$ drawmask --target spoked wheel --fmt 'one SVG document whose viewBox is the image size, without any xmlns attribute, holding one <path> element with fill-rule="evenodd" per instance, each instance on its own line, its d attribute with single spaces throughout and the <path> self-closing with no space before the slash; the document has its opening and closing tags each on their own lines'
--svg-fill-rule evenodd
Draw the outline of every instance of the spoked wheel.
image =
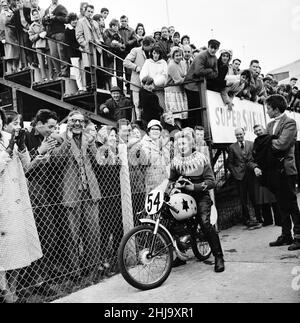
<svg viewBox="0 0 300 323">
<path fill-rule="evenodd" d="M 194 254 L 200 261 L 204 261 L 208 259 L 210 256 L 212 252 L 208 242 L 205 237 L 205 236 L 202 231 L 200 225 L 199 226 L 198 224 L 196 237 L 194 236 L 192 236 L 192 249 Z"/>
<path fill-rule="evenodd" d="M 144 290 L 148 290 L 156 288 L 163 284 L 171 272 L 173 260 L 173 246 L 168 236 L 163 231 L 159 230 L 156 236 L 154 236 L 154 227 L 148 225 L 144 225 L 135 228 L 124 237 L 121 243 L 118 256 L 119 266 L 123 277 L 129 284 L 138 289 Z M 153 252 L 150 256 L 150 251 L 153 244 Z"/>
</svg>

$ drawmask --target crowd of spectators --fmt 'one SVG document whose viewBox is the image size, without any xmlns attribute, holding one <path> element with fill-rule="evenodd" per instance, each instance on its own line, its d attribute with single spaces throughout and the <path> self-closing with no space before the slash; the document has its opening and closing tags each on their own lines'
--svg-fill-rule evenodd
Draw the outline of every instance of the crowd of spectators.
<svg viewBox="0 0 300 323">
<path fill-rule="evenodd" d="M 32 278 L 39 291 L 49 296 L 53 292 L 48 284 L 53 269 L 73 280 L 77 280 L 93 271 L 117 270 L 117 251 L 124 233 L 121 202 L 120 172 L 125 159 L 129 161 L 133 214 L 142 209 L 145 195 L 168 177 L 171 163 L 178 152 L 176 148 L 175 133 L 188 126 L 196 143 L 193 149 L 202 152 L 207 151 L 200 109 L 199 84 L 206 78 L 208 90 L 218 91 L 230 111 L 234 105 L 234 96 L 262 104 L 271 95 L 276 93 L 285 97 L 290 109 L 300 113 L 300 98 L 295 77 L 286 85 L 279 85 L 272 75 L 262 75 L 259 60 L 252 60 L 247 70 L 240 70 L 241 60 L 233 57 L 232 50 L 221 50 L 219 56 L 220 41 L 213 39 L 208 42 L 208 46 L 197 49 L 186 35 L 181 36 L 173 26 L 161 28 L 149 36 L 143 24 L 139 23 L 135 29 L 129 27 L 127 16 L 123 15 L 119 20 L 113 18 L 107 26 L 108 9 L 103 8 L 99 14 L 95 13 L 93 5 L 84 2 L 80 6 L 80 14 L 69 13 L 65 7 L 54 0 L 46 10 L 40 8 L 37 0 L 32 0 L 25 6 L 22 0 L 11 1 L 1 0 L 0 33 L 8 74 L 31 67 L 40 69 L 42 81 L 75 76 L 79 94 L 94 90 L 91 74 L 92 66 L 90 51 L 90 41 L 96 45 L 97 65 L 104 68 L 102 76 L 109 86 L 112 98 L 98 107 L 98 113 L 117 122 L 117 127 L 97 127 L 79 111 L 69 113 L 66 132 L 61 133 L 57 130 L 58 118 L 55 112 L 48 110 L 38 111 L 29 131 L 23 131 L 22 116 L 12 111 L 0 111 L 0 175 L 7 184 L 0 186 L 0 200 L 5 216 L 0 218 L 0 282 L 1 296 L 8 302 L 16 302 L 18 298 L 16 284 L 21 269 L 31 267 L 35 262 Z M 266 214 L 261 215 L 265 203 L 257 203 L 255 226 L 259 221 L 266 225 L 273 224 Z M 245 187 L 248 183 L 242 182 L 239 188 L 245 221 L 251 220 L 245 205 Z M 236 133 L 239 144 L 235 149 L 244 151 L 244 131 L 240 129 L 240 133 Z M 229 167 L 234 176 L 233 151 L 229 157 Z M 108 259 L 105 251 L 111 241 L 112 253 Z M 266 209 L 276 206 L 276 200 L 272 198 Z M 118 86 L 112 84 L 112 77 L 116 73 Z M 45 52 L 53 58 L 44 57 Z M 25 211 L 27 221 L 22 217 Z M 3 198 L 9 194 L 11 199 Z"/>
<path fill-rule="evenodd" d="M 297 79 L 292 78 L 290 84 L 279 84 L 274 75 L 262 75 L 259 60 L 253 59 L 246 70 L 240 70 L 242 60 L 233 56 L 233 50 L 222 49 L 218 54 L 221 43 L 212 39 L 207 46 L 195 47 L 188 35 L 181 35 L 174 26 L 158 28 L 151 34 L 141 22 L 134 28 L 130 27 L 128 16 L 122 15 L 119 20 L 114 18 L 108 23 L 109 9 L 103 7 L 100 13 L 96 13 L 93 5 L 86 2 L 81 2 L 78 14 L 70 12 L 57 0 L 51 0 L 49 8 L 39 8 L 39 0 L 1 0 L 0 37 L 3 55 L 6 62 L 6 72 L 10 73 L 31 67 L 38 68 L 41 82 L 47 81 L 63 77 L 75 79 L 78 92 L 72 94 L 81 94 L 95 90 L 91 74 L 93 64 L 97 66 L 98 86 L 109 89 L 117 85 L 121 91 L 121 95 L 127 95 L 132 101 L 127 107 L 131 115 L 131 120 L 144 120 L 146 123 L 153 119 L 159 119 L 163 113 L 172 112 L 178 124 L 188 126 L 201 125 L 201 116 L 198 110 L 201 105 L 198 95 L 198 84 L 201 79 L 206 78 L 208 89 L 220 92 L 224 103 L 230 111 L 233 107 L 234 96 L 262 104 L 269 95 L 277 93 L 285 96 L 291 110 L 300 112 L 300 94 L 296 85 Z M 121 107 L 116 100 L 109 110 L 98 107 L 99 113 L 117 122 L 124 114 L 112 110 L 125 109 L 124 100 L 120 100 Z M 91 42 L 96 49 L 96 56 L 91 54 Z M 116 76 L 116 84 L 112 84 L 112 76 Z M 187 122 L 187 118 L 191 119 L 192 124 Z M 93 62 L 92 56 L 98 61 Z M 158 102 L 153 96 L 158 96 Z M 198 124 L 192 122 L 195 118 Z M 149 113 L 153 109 L 153 114 Z"/>
<path fill-rule="evenodd" d="M 24 131 L 21 115 L 11 110 L 1 111 L 0 134 L 0 174 L 1 184 L 0 197 L 1 201 L 0 272 L 3 284 L 0 285 L 1 295 L 7 303 L 18 301 L 18 290 L 24 288 L 21 282 L 24 275 L 37 292 L 46 296 L 54 296 L 55 292 L 48 283 L 54 275 L 63 275 L 74 282 L 95 272 L 105 275 L 117 271 L 117 251 L 124 233 L 122 214 L 120 177 L 122 165 L 126 163 L 129 167 L 130 186 L 126 192 L 131 194 L 134 225 L 138 224 L 136 214 L 143 209 L 145 194 L 160 184 L 163 180 L 168 179 L 171 162 L 176 153 L 174 138 L 179 129 L 175 123 L 171 113 L 164 114 L 163 124 L 157 120 L 150 120 L 145 133 L 138 124 L 124 119 L 119 120 L 118 127 L 103 126 L 99 129 L 79 112 L 75 111 L 69 113 L 66 132 L 58 132 L 58 118 L 55 112 L 48 110 L 40 110 L 33 121 L 30 128 Z M 198 127 L 190 130 L 195 138 L 195 149 L 200 152 L 205 149 L 204 128 Z M 108 251 L 111 242 L 110 254 Z"/>
</svg>

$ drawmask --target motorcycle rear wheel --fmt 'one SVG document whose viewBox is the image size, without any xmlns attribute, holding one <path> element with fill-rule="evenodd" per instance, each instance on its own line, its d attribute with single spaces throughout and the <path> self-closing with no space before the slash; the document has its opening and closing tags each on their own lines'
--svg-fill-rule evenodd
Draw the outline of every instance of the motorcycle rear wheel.
<svg viewBox="0 0 300 323">
<path fill-rule="evenodd" d="M 122 240 L 119 250 L 118 256 L 119 268 L 124 279 L 132 286 L 141 290 L 148 290 L 156 288 L 162 285 L 169 276 L 172 269 L 173 257 L 173 246 L 171 241 L 165 232 L 159 230 L 156 236 L 153 252 L 156 256 L 151 259 L 148 258 L 150 248 L 154 238 L 154 226 L 143 225 L 135 228 L 128 233 Z"/>
</svg>

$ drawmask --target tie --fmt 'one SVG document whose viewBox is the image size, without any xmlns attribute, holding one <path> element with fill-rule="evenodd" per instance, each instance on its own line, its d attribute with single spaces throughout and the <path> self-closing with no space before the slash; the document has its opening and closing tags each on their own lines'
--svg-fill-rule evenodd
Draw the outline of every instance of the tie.
<svg viewBox="0 0 300 323">
<path fill-rule="evenodd" d="M 241 143 L 241 148 L 243 151 L 245 147 L 244 144 L 245 143 Z"/>
</svg>

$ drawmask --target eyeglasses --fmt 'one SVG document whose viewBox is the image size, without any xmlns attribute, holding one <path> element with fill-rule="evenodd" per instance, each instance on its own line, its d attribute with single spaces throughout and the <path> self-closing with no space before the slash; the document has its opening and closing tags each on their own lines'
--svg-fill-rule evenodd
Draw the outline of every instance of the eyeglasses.
<svg viewBox="0 0 300 323">
<path fill-rule="evenodd" d="M 74 123 L 74 124 L 78 122 L 81 124 L 84 124 L 86 122 L 84 120 L 76 119 L 72 119 L 68 120 L 72 123 Z"/>
</svg>

